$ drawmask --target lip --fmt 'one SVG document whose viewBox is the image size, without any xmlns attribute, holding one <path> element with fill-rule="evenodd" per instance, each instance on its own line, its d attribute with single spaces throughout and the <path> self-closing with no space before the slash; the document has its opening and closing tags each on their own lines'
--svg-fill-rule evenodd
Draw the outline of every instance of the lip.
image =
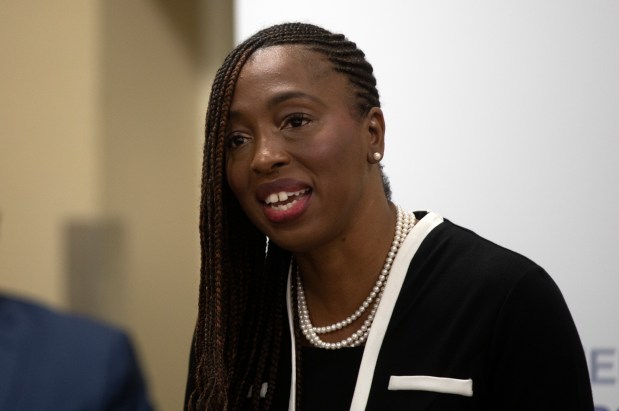
<svg viewBox="0 0 619 411">
<path fill-rule="evenodd" d="M 303 214 L 308 207 L 312 192 L 311 186 L 301 181 L 292 179 L 280 179 L 270 182 L 261 184 L 257 187 L 256 194 L 258 200 L 261 204 L 264 215 L 271 222 L 278 223 L 289 222 L 298 218 Z M 282 201 L 273 202 L 272 195 L 284 192 L 291 196 Z M 297 195 L 291 195 L 293 193 Z"/>
</svg>

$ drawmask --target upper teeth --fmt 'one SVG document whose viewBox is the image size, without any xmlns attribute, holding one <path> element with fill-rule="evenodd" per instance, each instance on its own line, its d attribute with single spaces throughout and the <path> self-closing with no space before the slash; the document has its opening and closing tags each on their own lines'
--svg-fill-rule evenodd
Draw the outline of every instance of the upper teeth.
<svg viewBox="0 0 619 411">
<path fill-rule="evenodd" d="M 285 191 L 270 194 L 265 200 L 266 204 L 271 204 L 273 203 L 286 201 L 289 197 L 296 196 L 297 196 L 307 191 L 307 189 L 297 191 L 293 192 L 283 192 Z"/>
</svg>

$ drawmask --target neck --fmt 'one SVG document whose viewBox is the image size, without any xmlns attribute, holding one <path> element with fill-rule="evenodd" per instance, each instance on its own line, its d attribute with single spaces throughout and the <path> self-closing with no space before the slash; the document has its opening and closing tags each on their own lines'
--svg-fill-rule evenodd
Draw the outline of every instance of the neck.
<svg viewBox="0 0 619 411">
<path fill-rule="evenodd" d="M 308 253 L 299 253 L 294 255 L 302 276 L 308 306 L 311 311 L 315 324 L 331 323 L 349 315 L 361 304 L 373 287 L 382 268 L 393 239 L 396 216 L 396 209 L 394 205 L 385 201 L 384 204 L 378 205 L 360 213 L 358 217 L 353 219 L 347 232 L 342 234 L 337 240 L 326 246 Z"/>
</svg>

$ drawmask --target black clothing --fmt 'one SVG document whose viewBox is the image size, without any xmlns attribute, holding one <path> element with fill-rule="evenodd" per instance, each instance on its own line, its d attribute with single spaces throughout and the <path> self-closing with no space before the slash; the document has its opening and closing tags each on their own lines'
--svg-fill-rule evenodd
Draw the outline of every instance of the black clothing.
<svg viewBox="0 0 619 411">
<path fill-rule="evenodd" d="M 409 234 L 396 257 L 365 347 L 330 351 L 314 348 L 301 348 L 301 381 L 297 381 L 289 330 L 284 343 L 290 353 L 285 366 L 289 372 L 280 374 L 275 393 L 274 410 L 286 410 L 290 394 L 290 384 L 300 383 L 300 401 L 305 411 L 354 410 L 396 411 L 401 410 L 534 411 L 539 410 L 590 411 L 594 409 L 587 366 L 581 342 L 569 310 L 557 285 L 543 269 L 525 257 L 497 245 L 432 213 L 415 213 L 420 220 Z M 289 316 L 294 307 L 288 295 Z"/>
</svg>

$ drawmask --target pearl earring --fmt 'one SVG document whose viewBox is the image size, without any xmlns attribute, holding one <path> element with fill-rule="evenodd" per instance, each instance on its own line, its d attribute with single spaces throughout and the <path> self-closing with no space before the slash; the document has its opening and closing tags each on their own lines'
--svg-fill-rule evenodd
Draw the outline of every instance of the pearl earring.
<svg viewBox="0 0 619 411">
<path fill-rule="evenodd" d="M 379 161 L 382 159 L 382 154 L 378 152 L 374 152 L 373 155 L 374 160 Z"/>
</svg>

